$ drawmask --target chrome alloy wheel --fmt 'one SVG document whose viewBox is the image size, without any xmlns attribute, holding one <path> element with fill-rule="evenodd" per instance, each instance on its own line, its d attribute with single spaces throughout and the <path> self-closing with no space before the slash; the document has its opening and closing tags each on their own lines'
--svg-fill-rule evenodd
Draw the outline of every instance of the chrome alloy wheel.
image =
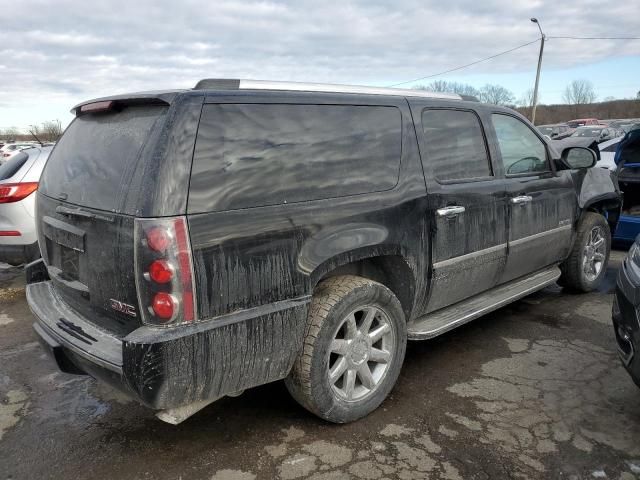
<svg viewBox="0 0 640 480">
<path fill-rule="evenodd" d="M 606 257 L 606 241 L 601 227 L 597 226 L 590 231 L 589 238 L 584 248 L 583 255 L 582 266 L 584 274 L 587 280 L 591 282 L 597 278 L 603 269 Z"/>
<path fill-rule="evenodd" d="M 375 391 L 385 377 L 395 353 L 395 331 L 389 318 L 385 312 L 375 306 L 363 306 L 352 312 L 343 319 L 337 329 L 329 349 L 327 368 L 328 379 L 334 393 L 344 401 L 361 401 Z"/>
</svg>

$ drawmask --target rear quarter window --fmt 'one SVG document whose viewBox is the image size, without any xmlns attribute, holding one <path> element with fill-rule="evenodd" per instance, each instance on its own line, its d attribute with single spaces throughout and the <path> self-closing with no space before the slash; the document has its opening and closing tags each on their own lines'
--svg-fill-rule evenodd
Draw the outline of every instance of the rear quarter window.
<svg viewBox="0 0 640 480">
<path fill-rule="evenodd" d="M 218 211 L 314 200 L 388 190 L 394 187 L 398 180 L 401 151 L 401 113 L 396 107 L 375 106 L 322 105 L 243 104 L 210 104 L 204 106 L 197 138 L 191 178 L 188 209 L 190 213 Z"/>
</svg>

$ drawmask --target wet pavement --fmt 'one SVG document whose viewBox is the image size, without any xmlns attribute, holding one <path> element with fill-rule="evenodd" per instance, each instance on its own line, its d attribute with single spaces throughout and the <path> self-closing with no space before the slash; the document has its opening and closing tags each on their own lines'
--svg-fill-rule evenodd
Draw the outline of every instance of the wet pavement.
<svg viewBox="0 0 640 480">
<path fill-rule="evenodd" d="M 0 266 L 0 479 L 88 478 L 97 479 L 314 479 L 545 479 L 640 478 L 640 392 L 618 363 L 610 320 L 613 285 L 622 254 L 614 251 L 606 284 L 599 293 L 571 295 L 554 286 L 432 341 L 409 344 L 404 369 L 390 398 L 373 415 L 353 424 L 336 426 L 319 420 L 297 405 L 280 382 L 251 390 L 236 398 L 225 398 L 208 407 L 177 427 L 157 421 L 152 412 L 88 378 L 59 373 L 41 350 L 31 328 L 32 319 L 25 302 L 22 271 Z"/>
</svg>

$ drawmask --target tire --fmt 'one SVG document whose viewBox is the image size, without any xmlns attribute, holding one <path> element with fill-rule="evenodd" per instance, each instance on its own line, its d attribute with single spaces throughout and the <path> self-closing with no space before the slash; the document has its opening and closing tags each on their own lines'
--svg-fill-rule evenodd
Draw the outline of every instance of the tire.
<svg viewBox="0 0 640 480">
<path fill-rule="evenodd" d="M 573 247 L 569 256 L 560 266 L 562 274 L 559 281 L 562 286 L 577 292 L 589 292 L 597 288 L 602 281 L 606 273 L 611 249 L 611 235 L 609 226 L 606 220 L 602 215 L 592 212 L 585 212 L 581 218 Z M 594 249 L 594 233 L 597 229 L 599 237 L 598 242 L 602 241 L 602 248 Z M 600 257 L 600 261 L 596 260 Z"/>
<path fill-rule="evenodd" d="M 285 383 L 293 398 L 305 408 L 319 417 L 334 423 L 347 423 L 366 416 L 378 407 L 391 391 L 398 377 L 405 355 L 407 338 L 405 318 L 400 302 L 388 288 L 377 282 L 357 276 L 339 276 L 327 279 L 318 285 L 311 302 L 303 347 Z M 329 378 L 331 373 L 335 374 L 333 381 Z M 365 327 L 370 319 L 370 328 Z"/>
</svg>

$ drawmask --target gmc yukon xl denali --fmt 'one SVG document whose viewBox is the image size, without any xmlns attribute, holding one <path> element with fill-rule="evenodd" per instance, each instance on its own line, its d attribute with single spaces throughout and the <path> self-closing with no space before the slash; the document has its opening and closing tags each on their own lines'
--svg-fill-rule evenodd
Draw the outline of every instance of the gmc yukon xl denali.
<svg viewBox="0 0 640 480">
<path fill-rule="evenodd" d="M 590 168 L 596 162 L 592 150 L 574 147 L 557 154 L 526 119 L 509 109 L 468 101 L 458 95 L 363 87 L 213 79 L 200 81 L 194 89 L 122 95 L 88 101 L 73 108 L 76 117 L 50 155 L 37 195 L 37 224 L 42 259 L 27 266 L 27 295 L 39 336 L 63 372 L 92 375 L 117 387 L 154 410 L 165 421 L 177 423 L 218 398 L 283 378 L 294 399 L 310 411 L 331 422 L 351 422 L 376 409 L 393 388 L 404 360 L 407 340 L 427 340 L 557 281 L 575 291 L 593 290 L 603 278 L 621 202 L 617 184 L 607 170 Z"/>
</svg>

